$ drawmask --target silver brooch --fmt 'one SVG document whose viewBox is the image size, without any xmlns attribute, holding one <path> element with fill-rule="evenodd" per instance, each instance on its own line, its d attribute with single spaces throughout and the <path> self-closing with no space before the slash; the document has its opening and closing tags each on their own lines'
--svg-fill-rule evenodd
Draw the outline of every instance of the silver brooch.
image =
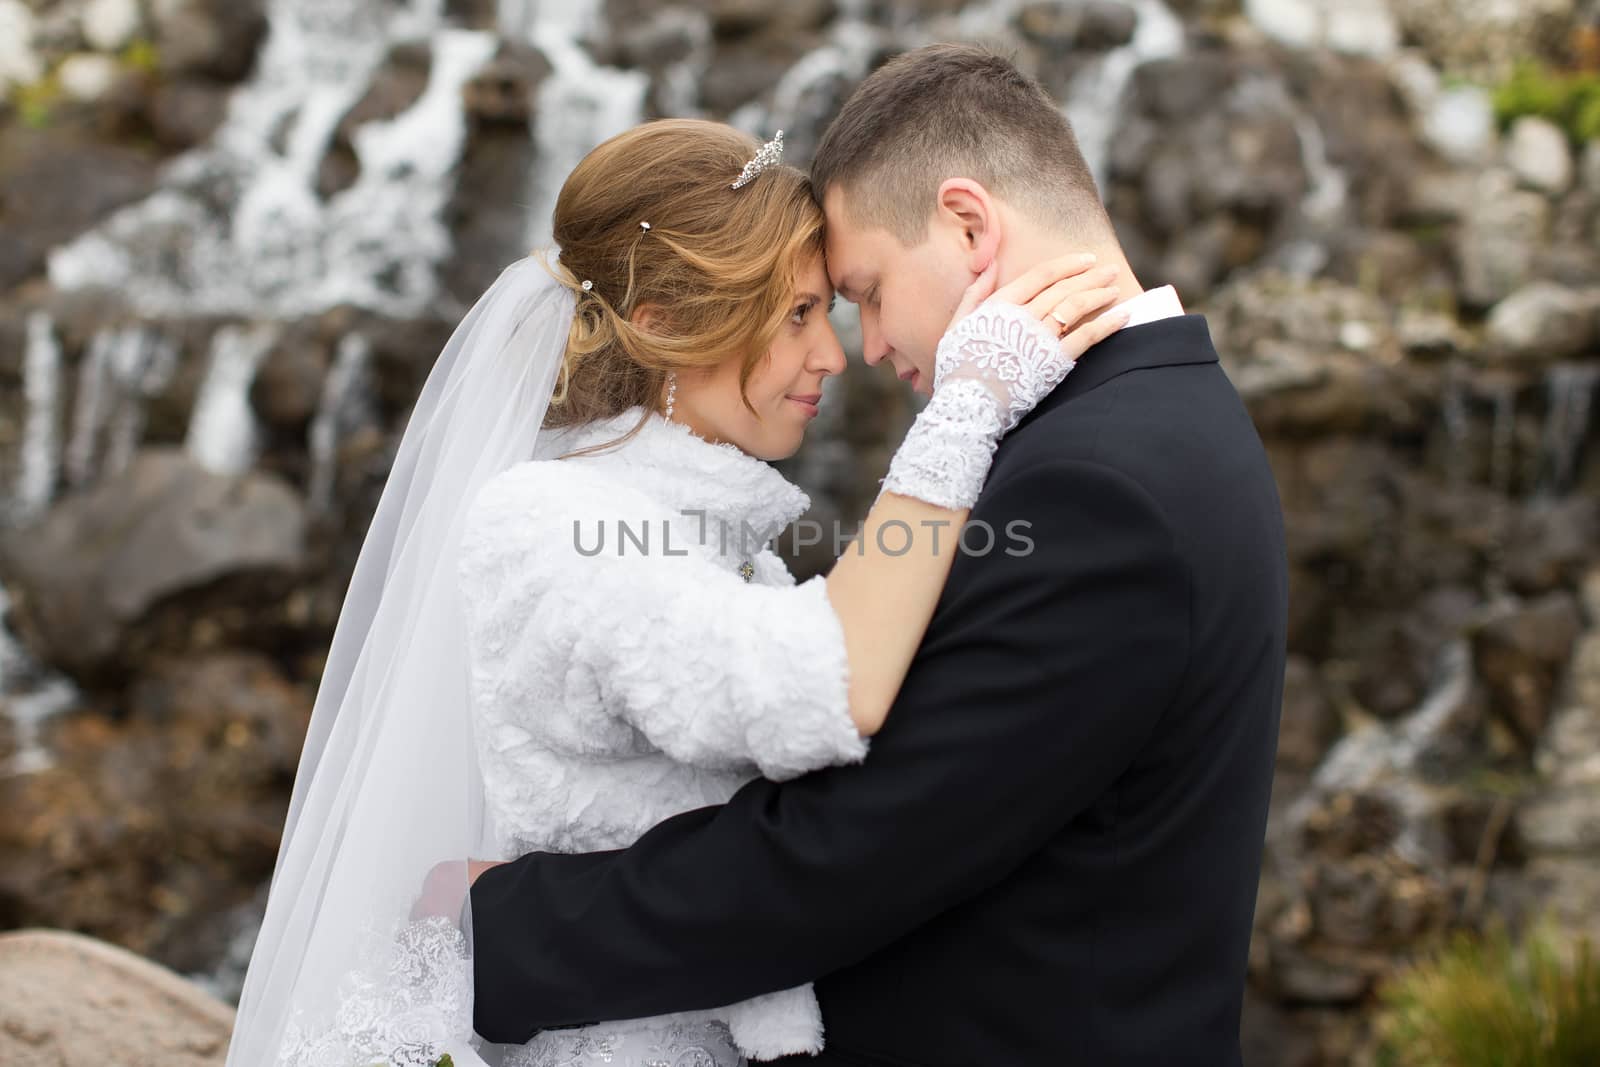
<svg viewBox="0 0 1600 1067">
<path fill-rule="evenodd" d="M 778 130 L 774 138 L 764 143 L 758 152 L 745 166 L 738 179 L 731 183 L 731 189 L 738 189 L 751 181 L 766 169 L 779 163 L 783 152 L 783 130 Z"/>
</svg>

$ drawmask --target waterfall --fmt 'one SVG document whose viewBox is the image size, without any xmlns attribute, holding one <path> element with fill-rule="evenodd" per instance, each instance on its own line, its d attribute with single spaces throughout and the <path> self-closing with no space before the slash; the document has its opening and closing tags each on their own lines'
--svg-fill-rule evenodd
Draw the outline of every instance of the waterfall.
<svg viewBox="0 0 1600 1067">
<path fill-rule="evenodd" d="M 573 168 L 599 143 L 641 122 L 649 80 L 645 74 L 597 65 L 579 44 L 579 35 L 589 31 L 599 16 L 596 0 L 578 0 L 560 5 L 535 3 L 531 14 L 524 0 L 503 0 L 500 11 L 503 29 L 509 17 L 522 39 L 540 49 L 553 68 L 541 86 L 533 123 L 537 152 L 530 185 L 526 246 L 543 247 L 550 244 L 555 204 L 562 184 Z"/>
<path fill-rule="evenodd" d="M 60 450 L 58 416 L 62 354 L 52 321 L 47 314 L 35 311 L 27 319 L 27 337 L 23 363 L 25 412 L 20 449 L 19 471 L 11 504 L 16 518 L 26 520 L 43 510 L 54 496 L 57 486 Z"/>
<path fill-rule="evenodd" d="M 371 351 L 371 345 L 360 334 L 349 334 L 341 340 L 333 363 L 324 382 L 317 410 L 308 429 L 308 448 L 311 464 L 307 496 L 311 511 L 325 514 L 331 508 L 337 473 L 337 451 L 340 442 L 353 427 L 372 419 L 366 374 Z"/>
<path fill-rule="evenodd" d="M 1243 81 L 1235 91 L 1236 100 L 1244 106 L 1279 112 L 1288 118 L 1294 129 L 1299 143 L 1301 163 L 1307 179 L 1307 190 L 1300 200 L 1298 215 L 1293 221 L 1291 235 L 1273 254 L 1272 261 L 1294 277 L 1308 279 L 1321 272 L 1329 261 L 1325 240 L 1346 223 L 1350 181 L 1344 171 L 1332 164 L 1327 155 L 1326 140 L 1316 121 L 1277 79 L 1257 76 Z"/>
<path fill-rule="evenodd" d="M 1600 381 L 1600 366 L 1567 364 L 1550 368 L 1547 379 L 1549 406 L 1544 427 L 1540 457 L 1541 491 L 1560 494 L 1571 486 L 1590 427 L 1593 396 Z"/>
<path fill-rule="evenodd" d="M 260 364 L 277 338 L 277 329 L 267 326 L 244 328 L 231 326 L 220 329 L 213 340 L 207 372 L 198 393 L 187 434 L 186 449 L 200 464 L 219 474 L 243 474 L 253 465 L 258 445 L 258 430 L 248 394 Z"/>
<path fill-rule="evenodd" d="M 0 777 L 32 773 L 52 767 L 54 761 L 41 741 L 42 725 L 49 718 L 69 708 L 76 698 L 77 692 L 69 682 L 38 667 L 31 661 L 4 621 L 11 605 L 9 594 L 0 585 L 0 709 L 13 724 L 14 750 L 0 766 Z"/>
<path fill-rule="evenodd" d="M 1402 816 L 1392 848 L 1401 857 L 1422 867 L 1432 864 L 1443 849 L 1435 799 L 1426 781 L 1431 771 L 1429 764 L 1441 747 L 1449 748 L 1449 738 L 1471 697 L 1474 680 L 1472 650 L 1466 641 L 1457 639 L 1446 644 L 1439 653 L 1432 682 L 1421 704 L 1397 723 L 1372 722 L 1346 734 L 1329 751 L 1314 773 L 1311 787 L 1289 806 L 1275 846 L 1289 858 L 1299 852 L 1298 835 L 1310 813 L 1328 796 L 1342 792 L 1379 792 Z"/>
<path fill-rule="evenodd" d="M 93 337 L 80 363 L 75 407 L 64 464 L 69 485 L 82 486 L 101 476 L 118 473 L 130 463 L 142 436 L 147 399 L 164 391 L 177 370 L 177 346 L 145 327 L 136 324 L 116 329 L 102 329 Z"/>
<path fill-rule="evenodd" d="M 664 115 L 672 117 L 704 117 L 703 109 L 699 108 L 700 84 L 705 76 L 712 58 L 712 30 L 710 20 L 704 13 L 678 8 L 667 8 L 654 17 L 659 28 L 675 27 L 690 43 L 689 51 L 682 59 L 665 67 L 657 76 L 657 97 Z"/>
<path fill-rule="evenodd" d="M 1444 392 L 1441 403 L 1441 414 L 1444 422 L 1447 442 L 1447 454 L 1444 460 L 1450 484 L 1455 489 L 1465 485 L 1470 475 L 1468 448 L 1470 427 L 1467 405 L 1467 371 L 1458 363 L 1453 363 L 1446 372 Z"/>
<path fill-rule="evenodd" d="M 91 477 L 100 431 L 105 419 L 106 396 L 111 348 L 115 343 L 115 334 L 107 329 L 95 333 L 78 367 L 78 383 L 71 432 L 65 456 L 66 479 L 73 487 L 84 485 Z"/>
<path fill-rule="evenodd" d="M 1072 80 L 1064 110 L 1074 129 L 1084 156 L 1099 186 L 1105 188 L 1111 141 L 1122 119 L 1124 95 L 1135 71 L 1145 63 L 1181 55 L 1185 45 L 1185 31 L 1182 23 L 1162 0 L 1130 0 L 1139 18 L 1134 35 L 1128 43 L 1106 53 L 1093 62 Z"/>
<path fill-rule="evenodd" d="M 1491 435 L 1490 474 L 1490 485 L 1499 493 L 1504 495 L 1510 492 L 1514 475 L 1516 431 L 1516 393 L 1514 384 L 1498 384 L 1493 393 L 1494 414 Z"/>
<path fill-rule="evenodd" d="M 871 25 L 846 15 L 834 25 L 829 41 L 803 55 L 780 76 L 772 91 L 770 108 L 752 101 L 730 116 L 729 123 L 765 142 L 780 129 L 786 130 L 786 157 L 803 167 L 814 152 L 815 142 L 840 99 L 838 87 L 852 85 L 864 77 L 882 40 Z"/>
<path fill-rule="evenodd" d="M 359 0 L 275 0 L 269 11 L 271 28 L 252 79 L 232 96 L 226 121 L 208 144 L 174 161 L 156 192 L 49 255 L 49 278 L 63 292 L 95 287 L 117 292 L 143 317 L 187 317 L 198 313 L 285 318 L 311 314 L 345 302 L 401 317 L 421 313 L 436 295 L 435 267 L 451 252 L 451 236 L 441 216 L 465 136 L 460 90 L 498 45 L 493 34 L 442 29 L 441 0 L 413 0 L 390 7 Z M 344 116 L 367 90 L 381 62 L 395 44 L 426 40 L 433 51 L 429 82 L 420 98 L 403 115 L 357 128 L 351 139 L 361 168 L 356 184 L 324 201 L 317 193 L 317 173 Z"/>
<path fill-rule="evenodd" d="M 108 427 L 108 441 L 100 476 L 115 475 L 129 466 L 142 439 L 146 420 L 146 407 L 149 399 L 165 391 L 176 373 L 179 353 L 175 343 L 143 327 L 133 326 L 125 329 L 112 349 L 110 363 L 111 376 L 118 389 L 117 404 Z"/>
<path fill-rule="evenodd" d="M 1328 252 L 1322 240 L 1346 222 L 1345 213 L 1349 196 L 1349 179 L 1345 173 L 1331 164 L 1327 156 L 1325 139 L 1316 122 L 1298 106 L 1293 106 L 1292 120 L 1300 143 L 1302 164 L 1308 179 L 1308 188 L 1300 203 L 1297 223 L 1308 232 L 1287 244 L 1278 254 L 1290 273 L 1303 278 L 1309 278 L 1321 272 L 1327 264 Z"/>
</svg>

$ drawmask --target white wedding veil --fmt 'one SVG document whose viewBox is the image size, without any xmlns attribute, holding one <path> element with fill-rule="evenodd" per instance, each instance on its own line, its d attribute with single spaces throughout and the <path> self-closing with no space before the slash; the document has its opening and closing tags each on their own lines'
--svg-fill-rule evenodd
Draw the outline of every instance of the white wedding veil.
<svg viewBox="0 0 1600 1067">
<path fill-rule="evenodd" d="M 316 698 L 261 928 L 247 972 L 227 1067 L 426 1065 L 449 1053 L 457 1067 L 481 1062 L 471 1047 L 471 934 L 465 860 L 483 856 L 491 839 L 473 737 L 465 640 L 455 576 L 455 559 L 466 511 L 487 479 L 533 454 L 564 355 L 574 308 L 573 293 L 551 273 L 559 268 L 535 254 L 508 267 L 462 320 L 439 356 L 414 408 L 353 573 Z M 431 907 L 418 907 L 426 881 Z"/>
</svg>

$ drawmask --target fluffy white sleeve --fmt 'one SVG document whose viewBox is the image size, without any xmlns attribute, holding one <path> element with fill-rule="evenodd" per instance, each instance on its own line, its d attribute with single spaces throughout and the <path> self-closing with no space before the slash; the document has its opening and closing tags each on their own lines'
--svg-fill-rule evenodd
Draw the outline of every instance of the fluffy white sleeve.
<svg viewBox="0 0 1600 1067">
<path fill-rule="evenodd" d="M 458 568 L 475 669 L 497 672 L 499 685 L 517 685 L 519 672 L 560 672 L 561 708 L 544 708 L 540 715 L 593 714 L 596 706 L 636 727 L 652 744 L 678 761 L 707 767 L 757 767 L 766 778 L 785 779 L 829 765 L 860 761 L 868 748 L 849 716 L 844 635 L 821 578 L 780 587 L 750 584 L 680 540 L 665 554 L 659 524 L 676 516 L 628 485 L 598 483 L 587 473 L 557 461 L 532 461 L 503 472 L 485 486 L 466 518 Z M 615 524 L 655 523 L 649 554 L 630 544 L 619 555 Z M 579 543 L 592 550 L 600 521 L 609 528 L 603 551 L 585 556 Z"/>
</svg>

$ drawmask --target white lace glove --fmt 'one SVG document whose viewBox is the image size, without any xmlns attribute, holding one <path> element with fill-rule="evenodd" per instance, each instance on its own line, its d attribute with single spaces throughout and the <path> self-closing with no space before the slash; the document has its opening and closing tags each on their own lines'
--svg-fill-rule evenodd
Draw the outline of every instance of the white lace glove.
<svg viewBox="0 0 1600 1067">
<path fill-rule="evenodd" d="M 1062 260 L 1040 266 L 958 319 L 942 338 L 936 353 L 932 398 L 919 414 L 893 458 L 881 491 L 912 497 L 940 507 L 959 510 L 972 507 L 982 489 L 999 440 L 1061 382 L 1075 365 L 1075 357 L 1126 322 L 1125 312 L 1086 320 L 1065 337 L 1058 336 L 1060 318 L 1073 323 L 1104 307 L 1117 297 L 1114 289 L 1089 287 L 1108 278 L 1105 271 L 1088 273 L 1078 256 L 1071 259 L 1072 271 L 1062 279 Z M 969 295 L 983 283 L 982 275 Z"/>
</svg>

